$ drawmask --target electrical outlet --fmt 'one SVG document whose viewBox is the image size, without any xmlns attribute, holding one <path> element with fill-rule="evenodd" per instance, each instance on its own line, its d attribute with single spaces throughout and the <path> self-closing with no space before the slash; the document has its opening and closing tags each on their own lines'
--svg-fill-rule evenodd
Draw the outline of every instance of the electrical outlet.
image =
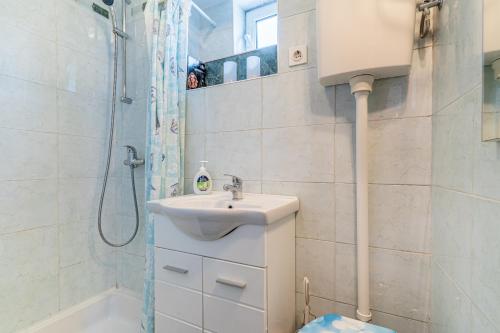
<svg viewBox="0 0 500 333">
<path fill-rule="evenodd" d="M 306 64 L 308 63 L 308 49 L 306 45 L 302 45 L 304 46 L 299 46 L 291 47 L 289 50 L 289 66 L 291 67 Z"/>
</svg>

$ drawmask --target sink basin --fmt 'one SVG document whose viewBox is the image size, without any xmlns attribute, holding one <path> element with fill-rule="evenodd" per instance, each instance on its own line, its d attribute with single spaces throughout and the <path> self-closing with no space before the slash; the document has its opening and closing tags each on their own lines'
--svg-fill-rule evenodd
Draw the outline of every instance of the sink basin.
<svg viewBox="0 0 500 333">
<path fill-rule="evenodd" d="M 209 195 L 190 195 L 159 200 L 151 201 L 147 204 L 150 212 L 167 216 L 180 230 L 197 239 L 210 241 L 220 239 L 238 227 L 245 224 L 260 225 L 268 225 L 298 211 L 299 207 L 299 200 L 295 197 L 259 194 L 244 194 L 243 200 L 233 201 L 230 193 L 222 192 L 215 192 Z"/>
</svg>

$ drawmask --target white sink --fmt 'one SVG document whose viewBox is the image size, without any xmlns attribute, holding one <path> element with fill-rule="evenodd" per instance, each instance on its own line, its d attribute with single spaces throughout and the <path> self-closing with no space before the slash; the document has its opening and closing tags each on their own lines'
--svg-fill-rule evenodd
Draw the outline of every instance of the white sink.
<svg viewBox="0 0 500 333">
<path fill-rule="evenodd" d="M 209 195 L 191 195 L 152 201 L 147 204 L 150 212 L 166 216 L 181 230 L 194 238 L 208 241 L 220 239 L 238 227 L 245 224 L 262 225 L 268 225 L 298 211 L 299 207 L 299 200 L 295 197 L 259 194 L 244 194 L 243 200 L 233 201 L 231 193 L 221 192 L 215 192 Z"/>
</svg>

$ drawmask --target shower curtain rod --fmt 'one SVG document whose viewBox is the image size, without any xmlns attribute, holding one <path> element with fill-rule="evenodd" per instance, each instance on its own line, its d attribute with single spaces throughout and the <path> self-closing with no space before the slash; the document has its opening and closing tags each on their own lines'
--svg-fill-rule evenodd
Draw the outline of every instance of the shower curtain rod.
<svg viewBox="0 0 500 333">
<path fill-rule="evenodd" d="M 207 14 L 193 1 L 191 1 L 192 7 L 204 18 L 215 28 L 217 25 L 215 21 L 208 16 L 208 14 Z M 158 4 L 161 6 L 165 4 L 165 1 L 162 1 Z"/>
<path fill-rule="evenodd" d="M 216 22 L 211 19 L 210 16 L 207 15 L 193 0 L 191 3 L 193 8 L 203 17 L 215 28 L 217 26 Z"/>
</svg>

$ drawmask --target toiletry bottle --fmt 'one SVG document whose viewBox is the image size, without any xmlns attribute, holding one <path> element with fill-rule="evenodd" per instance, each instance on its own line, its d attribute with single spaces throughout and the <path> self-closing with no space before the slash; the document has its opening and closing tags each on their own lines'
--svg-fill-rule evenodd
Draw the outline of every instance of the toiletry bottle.
<svg viewBox="0 0 500 333">
<path fill-rule="evenodd" d="M 198 172 L 195 176 L 193 182 L 193 189 L 195 194 L 210 194 L 212 191 L 212 179 L 205 166 L 208 161 L 199 161 L 201 162 L 201 166 Z"/>
</svg>

